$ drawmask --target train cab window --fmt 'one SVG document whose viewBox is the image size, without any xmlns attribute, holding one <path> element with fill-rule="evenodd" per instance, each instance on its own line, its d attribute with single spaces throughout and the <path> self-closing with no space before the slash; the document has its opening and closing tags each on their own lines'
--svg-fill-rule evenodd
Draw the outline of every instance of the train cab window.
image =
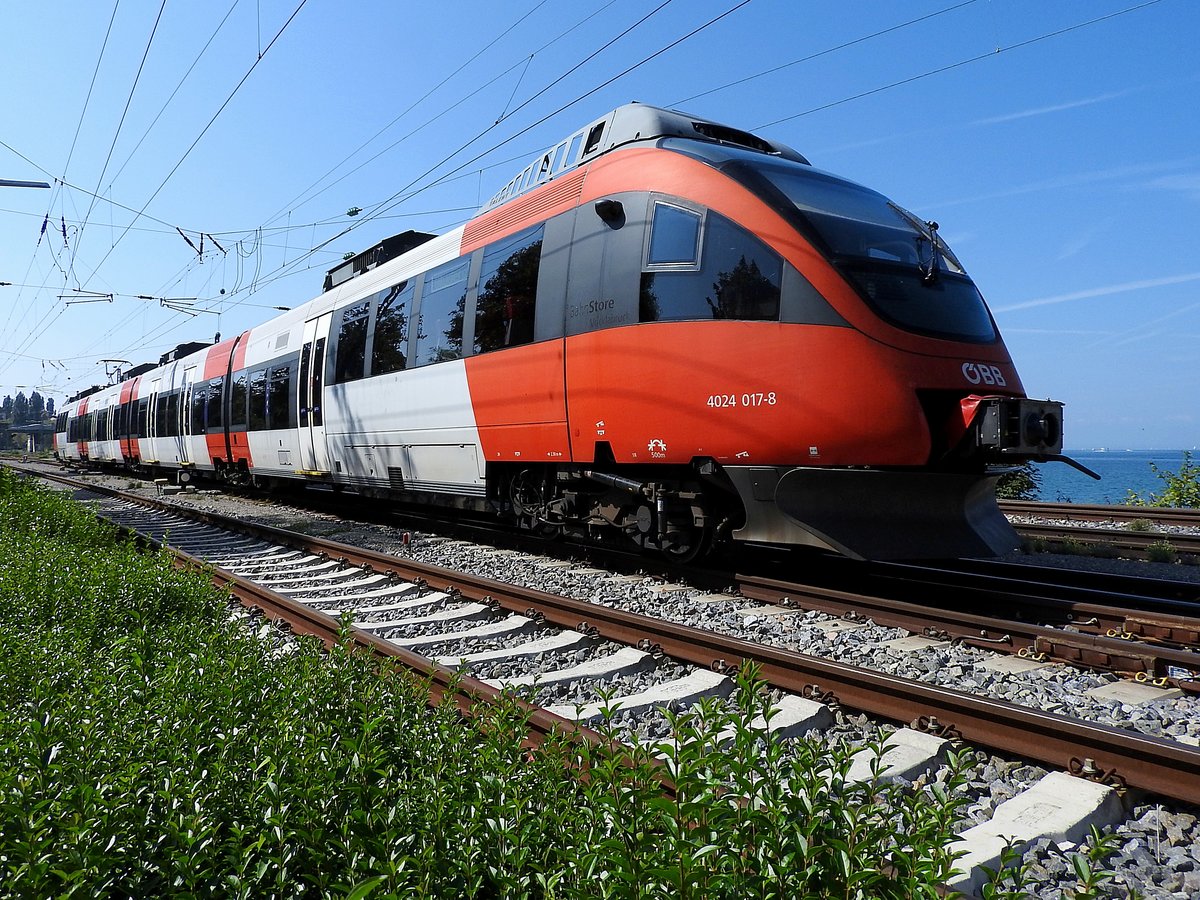
<svg viewBox="0 0 1200 900">
<path fill-rule="evenodd" d="M 264 430 L 268 427 L 267 414 L 267 371 L 265 368 L 250 373 L 248 401 L 249 418 L 248 431 Z"/>
<path fill-rule="evenodd" d="M 376 314 L 373 334 L 371 360 L 371 375 L 379 375 L 406 369 L 409 332 L 408 324 L 416 279 L 410 279 L 381 292 L 376 296 Z"/>
<path fill-rule="evenodd" d="M 229 427 L 235 430 L 244 430 L 247 425 L 247 406 L 249 373 L 244 371 L 235 376 L 231 385 L 230 396 Z"/>
<path fill-rule="evenodd" d="M 530 343 L 534 338 L 535 305 L 544 226 L 540 225 L 518 233 L 493 244 L 484 251 L 475 319 L 474 350 L 479 353 Z"/>
<path fill-rule="evenodd" d="M 365 360 L 370 307 L 370 300 L 366 300 L 346 308 L 341 311 L 334 372 L 334 384 L 343 383 L 363 378 L 365 373 Z"/>
<path fill-rule="evenodd" d="M 296 399 L 292 389 L 292 373 L 290 365 L 274 366 L 269 373 L 267 402 L 268 410 L 268 427 L 272 429 L 290 428 L 295 426 L 295 421 L 291 413 L 295 406 Z"/>
<path fill-rule="evenodd" d="M 655 203 L 647 253 L 647 268 L 666 266 L 673 268 L 698 266 L 702 217 L 699 213 L 666 203 Z"/>
<path fill-rule="evenodd" d="M 418 316 L 416 344 L 410 367 L 419 366 L 461 358 L 465 306 L 471 257 L 462 257 L 431 270 L 425 274 L 424 285 Z"/>
<path fill-rule="evenodd" d="M 703 249 L 700 266 L 692 270 L 653 264 L 650 255 L 640 281 L 639 314 L 641 322 L 709 319 L 775 321 L 779 318 L 783 265 L 782 258 L 749 232 L 722 216 L 709 212 L 703 230 Z M 672 208 L 660 203 L 656 209 L 656 219 L 660 208 Z"/>
</svg>

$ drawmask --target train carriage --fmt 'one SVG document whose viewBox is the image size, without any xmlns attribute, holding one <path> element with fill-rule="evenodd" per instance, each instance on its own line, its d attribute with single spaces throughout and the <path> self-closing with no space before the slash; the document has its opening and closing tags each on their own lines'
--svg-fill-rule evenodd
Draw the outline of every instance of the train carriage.
<svg viewBox="0 0 1200 900">
<path fill-rule="evenodd" d="M 531 162 L 466 225 L 438 237 L 411 232 L 390 239 L 329 272 L 323 295 L 229 341 L 180 351 L 121 390 L 114 415 L 130 439 L 114 457 L 139 466 L 237 481 L 287 479 L 352 487 L 365 494 L 489 511 L 542 533 L 615 534 L 681 559 L 703 552 L 714 540 L 804 544 L 872 558 L 997 553 L 1016 543 L 991 491 L 999 468 L 1032 459 L 1062 459 L 1061 403 L 1028 399 L 983 298 L 936 229 L 880 194 L 812 167 L 799 153 L 758 136 L 680 113 L 630 103 L 583 127 Z M 67 448 L 72 417 L 94 416 L 96 398 L 82 398 L 68 416 Z M 113 462 L 108 442 L 78 453 Z"/>
</svg>

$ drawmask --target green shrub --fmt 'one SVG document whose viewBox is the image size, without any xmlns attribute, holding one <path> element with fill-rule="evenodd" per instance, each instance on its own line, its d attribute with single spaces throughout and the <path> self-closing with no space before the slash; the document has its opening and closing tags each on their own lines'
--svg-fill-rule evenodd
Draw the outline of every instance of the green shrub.
<svg viewBox="0 0 1200 900">
<path fill-rule="evenodd" d="M 1184 451 L 1182 464 L 1178 473 L 1167 470 L 1162 470 L 1153 462 L 1148 463 L 1155 476 L 1166 485 L 1161 492 L 1144 497 L 1135 492 L 1130 491 L 1125 502 L 1131 505 L 1183 508 L 1188 507 L 1195 508 L 1200 506 L 1200 464 L 1193 463 L 1191 451 Z"/>
<path fill-rule="evenodd" d="M 1041 472 L 1033 462 L 1026 462 L 1021 466 L 1006 472 L 999 477 L 995 490 L 997 498 L 1003 500 L 1024 500 L 1031 501 L 1039 499 L 1041 488 Z"/>
<path fill-rule="evenodd" d="M 1148 561 L 1162 563 L 1175 563 L 1178 557 L 1178 552 L 1174 546 L 1168 541 L 1164 539 L 1156 541 L 1149 545 L 1146 552 Z"/>
<path fill-rule="evenodd" d="M 1089 556 L 1093 555 L 1094 545 L 1069 536 L 1062 538 L 1058 543 L 1058 552 L 1068 555 L 1083 556 Z"/>
</svg>

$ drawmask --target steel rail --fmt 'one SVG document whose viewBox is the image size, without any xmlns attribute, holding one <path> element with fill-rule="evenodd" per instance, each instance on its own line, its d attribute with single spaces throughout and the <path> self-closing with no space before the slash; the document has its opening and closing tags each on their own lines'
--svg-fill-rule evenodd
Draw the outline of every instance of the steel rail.
<svg viewBox="0 0 1200 900">
<path fill-rule="evenodd" d="M 1001 500 L 999 504 L 1001 511 L 1008 515 L 1036 516 L 1050 518 L 1062 518 L 1089 521 L 1105 521 L 1124 522 L 1144 520 L 1157 524 L 1179 525 L 1200 528 L 1200 509 L 1161 507 L 1144 507 L 1124 505 L 1069 504 L 1029 501 Z"/>
<path fill-rule="evenodd" d="M 1129 786 L 1188 801 L 1200 795 L 1200 751 L 1176 742 L 918 682 L 594 604 L 511 585 L 268 526 L 258 526 L 208 512 L 196 511 L 89 485 L 92 490 L 232 530 L 260 535 L 282 544 L 421 581 L 440 590 L 457 590 L 465 599 L 492 600 L 513 611 L 541 617 L 557 626 L 582 630 L 622 643 L 638 645 L 696 665 L 721 670 L 752 662 L 761 667 L 762 676 L 773 686 L 792 692 L 823 696 L 840 704 L 898 724 L 937 720 L 968 742 L 1060 768 L 1079 768 L 1084 760 L 1103 773 L 1114 773 Z"/>
<path fill-rule="evenodd" d="M 1077 633 L 1007 617 L 1001 618 L 853 592 L 802 585 L 759 576 L 739 575 L 736 582 L 742 595 L 771 604 L 793 605 L 855 620 L 870 619 L 876 623 L 943 640 L 958 640 L 973 646 L 1011 654 L 1030 653 L 1068 663 L 1132 674 L 1142 673 L 1154 679 L 1165 678 L 1184 687 L 1200 676 L 1200 652 L 1099 634 Z M 1094 622 L 1102 627 L 1132 629 L 1121 634 L 1143 634 L 1156 628 L 1155 636 L 1198 639 L 1200 620 L 1194 618 L 1138 617 L 1102 604 L 1058 603 L 1058 612 L 1078 623 Z M 1045 609 L 1026 598 L 1015 598 L 1005 609 L 1023 605 L 1038 611 Z M 1172 674 L 1172 670 L 1186 670 L 1190 675 Z M 1052 603 L 1051 598 L 1039 598 L 1040 603 Z"/>
<path fill-rule="evenodd" d="M 1149 558 L 1152 545 L 1168 545 L 1181 554 L 1200 554 L 1200 534 L 1152 532 L 1138 532 L 1120 529 L 1031 523 L 1027 524 L 1018 523 L 1013 526 L 1023 538 L 1044 541 L 1052 545 L 1069 543 L 1103 545 L 1124 554 L 1141 558 Z"/>
</svg>

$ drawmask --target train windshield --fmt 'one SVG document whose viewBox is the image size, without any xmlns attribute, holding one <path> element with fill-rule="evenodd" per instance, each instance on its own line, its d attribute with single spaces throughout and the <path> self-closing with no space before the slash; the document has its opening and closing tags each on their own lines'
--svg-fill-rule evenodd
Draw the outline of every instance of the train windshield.
<svg viewBox="0 0 1200 900">
<path fill-rule="evenodd" d="M 879 193 L 817 169 L 734 148 L 668 138 L 661 145 L 705 160 L 749 187 L 802 227 L 803 232 L 827 252 L 832 262 L 881 316 L 901 328 L 943 338 L 985 343 L 998 337 L 982 297 L 953 253 L 932 227 Z"/>
<path fill-rule="evenodd" d="M 834 263 L 882 316 L 901 327 L 941 337 L 978 342 L 994 341 L 996 333 L 982 297 L 936 229 L 874 191 L 815 170 L 796 165 L 761 165 L 758 171 L 786 196 L 824 241 Z"/>
</svg>

